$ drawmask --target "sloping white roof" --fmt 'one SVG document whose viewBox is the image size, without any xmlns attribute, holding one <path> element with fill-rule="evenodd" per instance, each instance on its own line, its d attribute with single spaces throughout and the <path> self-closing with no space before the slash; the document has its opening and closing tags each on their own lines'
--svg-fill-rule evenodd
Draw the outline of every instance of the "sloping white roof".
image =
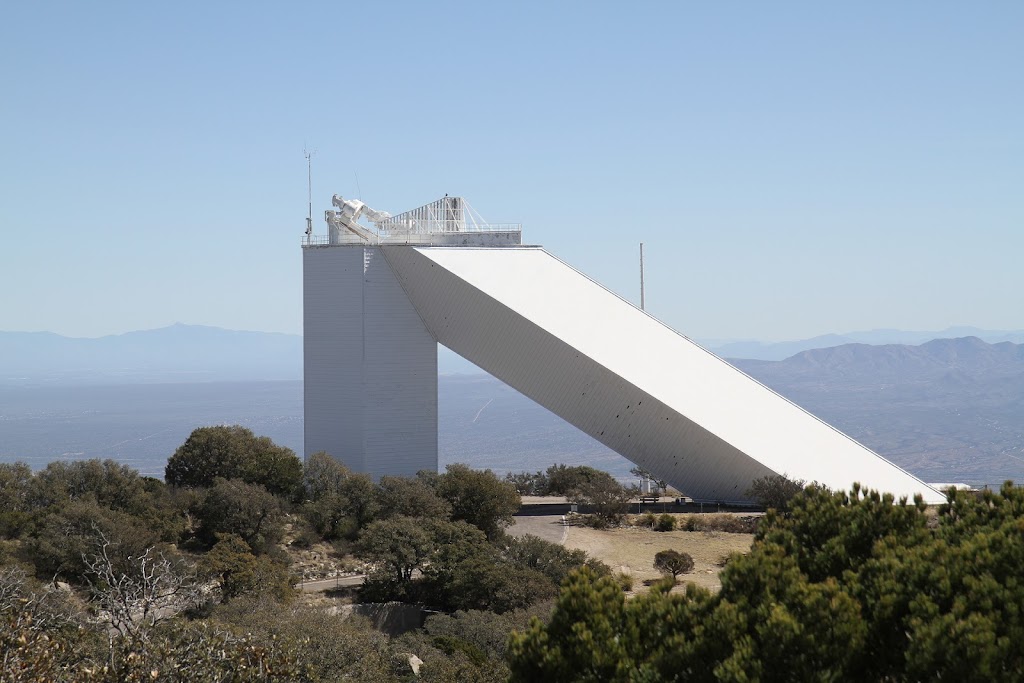
<svg viewBox="0 0 1024 683">
<path fill-rule="evenodd" d="M 428 330 L 438 341 L 697 500 L 742 501 L 752 479 L 774 473 L 846 490 L 855 482 L 900 496 L 922 494 L 929 503 L 945 500 L 939 492 L 802 409 L 539 248 L 462 248 L 385 246 L 384 254 Z"/>
</svg>

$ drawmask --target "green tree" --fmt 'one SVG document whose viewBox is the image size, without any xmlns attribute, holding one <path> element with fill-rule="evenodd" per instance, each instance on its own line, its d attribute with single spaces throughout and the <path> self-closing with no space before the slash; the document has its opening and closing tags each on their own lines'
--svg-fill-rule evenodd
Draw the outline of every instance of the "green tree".
<svg viewBox="0 0 1024 683">
<path fill-rule="evenodd" d="M 479 471 L 462 464 L 452 464 L 447 467 L 445 473 L 434 480 L 436 493 L 451 505 L 451 517 L 453 521 L 466 521 L 484 532 L 489 540 L 493 540 L 499 537 L 503 529 L 511 525 L 521 503 L 520 497 L 513 485 L 500 479 L 490 470 Z"/>
<path fill-rule="evenodd" d="M 444 609 L 484 609 L 499 613 L 526 607 L 537 601 L 554 597 L 558 587 L 544 574 L 532 568 L 518 565 L 507 560 L 496 545 L 489 543 L 481 530 L 463 521 L 450 522 L 435 520 L 424 523 L 432 536 L 433 550 L 424 566 L 422 579 L 418 581 L 416 594 L 420 601 Z"/>
<path fill-rule="evenodd" d="M 290 449 L 276 445 L 268 437 L 256 437 L 250 429 L 236 425 L 228 426 L 204 427 L 196 429 L 168 460 L 165 470 L 165 480 L 170 486 L 187 487 L 210 487 L 216 478 L 239 479 L 250 484 L 261 485 L 273 494 L 291 499 L 297 496 L 301 490 L 303 479 L 302 463 Z"/>
<path fill-rule="evenodd" d="M 630 500 L 638 494 L 638 489 L 634 486 L 623 486 L 609 476 L 592 479 L 582 482 L 569 492 L 568 497 L 571 502 L 581 505 L 589 506 L 597 517 L 607 523 L 617 522 L 628 510 Z"/>
<path fill-rule="evenodd" d="M 415 570 L 420 569 L 435 548 L 434 539 L 421 520 L 407 517 L 394 517 L 373 522 L 361 533 L 357 549 L 357 555 L 377 564 L 377 568 L 371 572 L 369 583 L 390 585 L 402 592 L 407 589 Z"/>
<path fill-rule="evenodd" d="M 979 497 L 954 490 L 934 521 L 920 498 L 912 503 L 855 486 L 849 493 L 836 493 L 814 485 L 793 497 L 788 514 L 767 513 L 748 556 L 734 556 L 721 575 L 721 590 L 714 595 L 691 586 L 683 593 L 666 593 L 666 585 L 624 604 L 615 600 L 608 586 L 580 571 L 567 581 L 549 626 L 537 623 L 513 638 L 510 659 L 513 680 L 618 681 L 700 680 L 819 681 L 856 680 L 1016 680 L 1024 669 L 1024 652 L 1017 645 L 1024 636 L 1024 586 L 1018 576 L 1024 553 L 1024 492 L 1006 484 L 999 493 L 988 492 Z"/>
<path fill-rule="evenodd" d="M 673 582 L 677 580 L 677 575 L 688 573 L 692 571 L 694 567 L 694 559 L 687 553 L 682 553 L 672 549 L 656 552 L 654 559 L 653 565 L 655 569 L 672 576 Z"/>
<path fill-rule="evenodd" d="M 519 567 L 536 570 L 548 577 L 554 586 L 559 586 L 567 577 L 571 571 L 587 566 L 597 576 L 610 575 L 611 569 L 601 561 L 588 557 L 585 551 L 577 549 L 569 549 L 559 544 L 553 543 L 532 535 L 517 537 L 505 535 L 499 543 L 503 557 L 512 564 Z"/>
<path fill-rule="evenodd" d="M 417 517 L 427 519 L 449 519 L 452 512 L 452 506 L 436 492 L 434 488 L 421 479 L 411 479 L 402 477 L 382 476 L 379 482 L 379 498 L 383 516 L 398 516 Z"/>
<path fill-rule="evenodd" d="M 351 470 L 342 463 L 324 451 L 318 451 L 307 458 L 303 466 L 303 482 L 307 499 L 311 501 L 317 501 L 328 495 L 336 494 L 341 491 L 346 481 L 352 474 Z"/>
<path fill-rule="evenodd" d="M 768 475 L 754 480 L 745 494 L 756 501 L 766 509 L 774 509 L 780 512 L 787 512 L 790 501 L 806 486 L 804 480 L 794 480 L 783 475 Z"/>
<path fill-rule="evenodd" d="M 307 462 L 304 472 L 307 502 L 302 506 L 302 513 L 318 533 L 327 539 L 354 538 L 360 530 L 376 517 L 380 508 L 377 493 L 369 476 L 364 474 L 354 474 L 348 468 L 324 452 L 311 455 Z"/>
<path fill-rule="evenodd" d="M 513 473 L 511 472 L 506 473 L 504 480 L 514 485 L 521 496 L 541 496 L 548 495 L 548 488 L 549 490 L 547 475 L 542 471 L 538 471 L 534 473 L 526 472 Z"/>
<path fill-rule="evenodd" d="M 617 483 L 611 475 L 606 472 L 587 466 L 569 466 L 562 464 L 556 464 L 548 468 L 546 472 L 547 486 L 546 495 L 568 495 L 574 490 L 578 489 L 582 486 L 595 483 L 600 483 L 606 485 Z"/>
<path fill-rule="evenodd" d="M 159 533 L 131 515 L 99 506 L 94 500 L 72 501 L 45 515 L 25 541 L 21 553 L 24 559 L 35 567 L 38 576 L 51 580 L 58 577 L 62 580 L 80 584 L 85 583 L 87 570 L 85 556 L 93 552 L 99 539 L 104 536 L 113 543 L 110 553 L 115 569 L 122 574 L 131 574 L 136 568 L 130 558 L 141 554 L 148 548 L 160 543 Z"/>
<path fill-rule="evenodd" d="M 509 663 L 512 681 L 627 681 L 632 662 L 627 648 L 630 640 L 623 637 L 626 630 L 626 606 L 623 593 L 615 581 L 608 577 L 595 577 L 587 567 L 571 574 L 560 592 L 550 623 L 546 625 L 535 618 L 523 634 L 513 634 L 509 648 Z"/>
<path fill-rule="evenodd" d="M 161 483 L 154 479 L 141 477 L 136 470 L 112 460 L 90 460 L 51 463 L 32 478 L 27 494 L 28 509 L 37 512 L 57 511 L 69 502 L 94 502 L 100 507 L 132 516 L 159 533 L 162 539 L 168 542 L 175 542 L 183 529 L 184 521 L 182 516 L 167 499 L 167 493 Z"/>
<path fill-rule="evenodd" d="M 16 538 L 20 536 L 28 529 L 31 518 L 32 505 L 30 499 L 33 480 L 32 470 L 26 463 L 0 463 L 0 538 Z"/>
<path fill-rule="evenodd" d="M 237 534 L 219 534 L 217 543 L 202 557 L 201 570 L 207 575 L 215 578 L 221 591 L 222 600 L 226 601 L 243 596 L 257 596 L 268 595 L 279 601 L 288 601 L 294 593 L 287 571 L 284 567 L 265 556 L 257 556 L 253 554 L 249 545 Z"/>
<path fill-rule="evenodd" d="M 206 491 L 194 513 L 198 526 L 196 537 L 209 548 L 217 542 L 219 534 L 235 534 L 242 538 L 256 554 L 262 554 L 279 541 L 283 533 L 283 517 L 280 502 L 262 486 L 247 483 L 243 481 L 216 478 L 212 486 Z"/>
</svg>

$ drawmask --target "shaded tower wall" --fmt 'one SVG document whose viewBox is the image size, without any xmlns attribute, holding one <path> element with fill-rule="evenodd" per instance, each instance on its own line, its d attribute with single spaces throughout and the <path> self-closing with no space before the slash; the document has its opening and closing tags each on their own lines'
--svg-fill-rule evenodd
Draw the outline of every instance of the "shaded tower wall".
<svg viewBox="0 0 1024 683">
<path fill-rule="evenodd" d="M 423 324 L 385 260 L 380 247 L 356 245 L 327 245 L 303 248 L 304 296 L 304 456 L 324 450 L 355 471 L 370 474 L 376 479 L 383 475 L 412 476 L 421 469 L 437 470 L 437 344 Z"/>
</svg>

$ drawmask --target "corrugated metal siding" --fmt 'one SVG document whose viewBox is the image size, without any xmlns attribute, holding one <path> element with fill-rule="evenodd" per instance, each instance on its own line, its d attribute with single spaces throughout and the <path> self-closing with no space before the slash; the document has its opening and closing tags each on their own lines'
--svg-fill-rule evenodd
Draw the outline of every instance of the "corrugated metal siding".
<svg viewBox="0 0 1024 683">
<path fill-rule="evenodd" d="M 324 450 L 358 472 L 367 472 L 376 477 L 384 475 L 413 476 L 419 469 L 437 469 L 437 347 L 388 267 L 378 247 L 334 246 L 304 249 L 304 374 L 305 456 Z"/>
<path fill-rule="evenodd" d="M 358 473 L 364 471 L 363 442 L 364 401 L 361 395 L 363 383 L 362 351 L 363 347 L 362 309 L 363 251 L 361 247 L 325 247 L 303 249 L 304 297 L 304 450 L 306 456 L 324 450 Z"/>
<path fill-rule="evenodd" d="M 363 286 L 364 366 L 364 386 L 366 405 L 364 420 L 364 440 L 367 469 L 377 475 L 413 476 L 422 469 L 437 470 L 437 343 L 429 333 L 388 266 L 379 247 L 366 248 L 366 267 Z"/>
<path fill-rule="evenodd" d="M 774 471 L 845 490 L 855 481 L 899 495 L 922 493 L 931 501 L 942 497 L 918 480 L 792 404 L 539 249 L 457 249 L 385 246 L 388 259 L 424 322 L 436 339 L 634 462 L 644 466 L 697 499 L 739 501 L 751 480 Z"/>
</svg>

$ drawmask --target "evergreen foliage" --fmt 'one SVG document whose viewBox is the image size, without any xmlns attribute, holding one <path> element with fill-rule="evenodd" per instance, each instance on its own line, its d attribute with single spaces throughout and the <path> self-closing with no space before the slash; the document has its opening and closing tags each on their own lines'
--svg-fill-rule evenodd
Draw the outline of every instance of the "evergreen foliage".
<svg viewBox="0 0 1024 683">
<path fill-rule="evenodd" d="M 168 485 L 182 487 L 209 487 L 217 478 L 238 479 L 250 484 L 260 485 L 273 494 L 290 498 L 299 494 L 303 481 L 302 463 L 290 449 L 275 444 L 267 437 L 256 437 L 250 429 L 236 425 L 228 426 L 200 427 L 193 432 L 168 460 L 164 476 Z"/>
<path fill-rule="evenodd" d="M 691 572 L 694 567 L 694 559 L 687 553 L 683 553 L 672 549 L 668 549 L 655 554 L 654 561 L 654 567 L 663 573 L 670 574 L 674 582 L 679 574 L 683 574 Z"/>
<path fill-rule="evenodd" d="M 499 537 L 503 529 L 511 525 L 515 513 L 521 505 L 521 499 L 514 486 L 500 479 L 489 470 L 482 471 L 474 470 L 463 464 L 448 465 L 444 474 L 430 477 L 428 482 L 440 497 L 450 503 L 452 520 L 468 522 L 484 532 L 490 541 Z"/>
<path fill-rule="evenodd" d="M 756 479 L 752 483 L 750 487 L 745 493 L 766 509 L 774 509 L 780 512 L 787 512 L 790 502 L 806 485 L 805 480 L 793 480 L 783 475 L 770 475 Z"/>
<path fill-rule="evenodd" d="M 999 493 L 986 492 L 981 496 L 952 491 L 934 521 L 922 501 L 909 502 L 855 486 L 848 495 L 812 485 L 792 499 L 788 515 L 770 511 L 760 527 L 750 555 L 733 557 L 721 575 L 722 590 L 715 595 L 691 585 L 682 593 L 669 593 L 664 585 L 627 603 L 613 579 L 596 577 L 585 569 L 574 573 L 564 585 L 549 625 L 536 622 L 512 639 L 509 658 L 513 681 L 674 681 L 1019 680 L 1024 674 L 1024 586 L 1018 575 L 1024 555 L 1024 492 L 1007 483 Z"/>
</svg>

